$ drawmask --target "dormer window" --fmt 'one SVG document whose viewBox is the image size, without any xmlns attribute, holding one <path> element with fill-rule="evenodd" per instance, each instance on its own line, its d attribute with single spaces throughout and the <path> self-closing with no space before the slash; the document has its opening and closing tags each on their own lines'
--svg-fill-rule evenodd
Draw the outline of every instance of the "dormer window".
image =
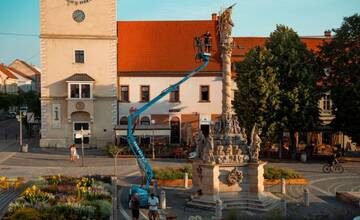
<svg viewBox="0 0 360 220">
<path fill-rule="evenodd" d="M 92 98 L 92 83 L 79 83 L 81 82 L 75 83 L 69 83 L 69 98 L 74 99 L 88 99 Z"/>
<path fill-rule="evenodd" d="M 68 84 L 68 98 L 71 99 L 89 99 L 93 98 L 93 89 L 94 79 L 89 76 L 86 74 L 74 74 L 73 76 L 69 77 L 66 81 Z"/>
</svg>

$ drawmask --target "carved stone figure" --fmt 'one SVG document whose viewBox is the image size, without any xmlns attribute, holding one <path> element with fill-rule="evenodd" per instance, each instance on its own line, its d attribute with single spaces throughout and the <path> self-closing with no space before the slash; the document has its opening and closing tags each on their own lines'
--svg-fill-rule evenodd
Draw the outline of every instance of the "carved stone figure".
<svg viewBox="0 0 360 220">
<path fill-rule="evenodd" d="M 225 158 L 224 146 L 223 145 L 219 145 L 217 146 L 216 159 L 217 161 L 215 162 L 219 163 L 223 163 Z"/>
<path fill-rule="evenodd" d="M 240 184 L 242 182 L 243 178 L 243 174 L 238 168 L 234 168 L 229 174 L 227 177 L 227 181 L 229 186 L 231 186 L 237 183 Z"/>
<path fill-rule="evenodd" d="M 259 135 L 259 131 L 256 128 L 256 123 L 253 127 L 251 134 L 250 154 L 250 158 L 252 162 L 258 162 L 259 158 L 259 154 L 261 142 L 261 139 Z"/>
<path fill-rule="evenodd" d="M 226 149 L 226 153 L 224 154 L 226 154 L 225 159 L 226 162 L 228 163 L 232 162 L 233 150 L 232 148 L 234 147 L 232 145 L 228 145 Z"/>
<path fill-rule="evenodd" d="M 198 158 L 201 158 L 203 149 L 204 149 L 205 141 L 205 137 L 201 130 L 200 130 L 197 135 L 196 138 L 196 151 Z"/>
<path fill-rule="evenodd" d="M 234 148 L 233 153 L 233 160 L 238 163 L 242 163 L 243 161 L 243 153 L 240 147 L 236 145 Z"/>
<path fill-rule="evenodd" d="M 242 137 L 245 143 L 247 143 L 247 137 L 246 130 L 247 129 L 243 128 L 241 130 Z"/>
</svg>

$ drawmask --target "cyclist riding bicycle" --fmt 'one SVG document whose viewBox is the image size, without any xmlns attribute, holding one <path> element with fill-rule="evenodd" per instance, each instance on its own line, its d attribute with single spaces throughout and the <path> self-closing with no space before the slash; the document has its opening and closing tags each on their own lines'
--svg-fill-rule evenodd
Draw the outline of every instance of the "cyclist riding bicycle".
<svg viewBox="0 0 360 220">
<path fill-rule="evenodd" d="M 331 156 L 328 162 L 328 163 L 330 166 L 334 166 L 335 164 L 339 163 L 339 162 L 337 158 L 339 158 L 339 156 L 340 156 L 338 152 L 334 152 Z"/>
</svg>

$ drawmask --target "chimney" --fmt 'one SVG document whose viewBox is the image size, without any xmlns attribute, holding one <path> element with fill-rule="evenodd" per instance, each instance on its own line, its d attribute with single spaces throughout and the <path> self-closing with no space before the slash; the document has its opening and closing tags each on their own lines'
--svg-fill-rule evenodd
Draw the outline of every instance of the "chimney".
<svg viewBox="0 0 360 220">
<path fill-rule="evenodd" d="M 211 16 L 213 21 L 219 20 L 218 19 L 217 13 L 212 13 L 212 15 Z"/>
<path fill-rule="evenodd" d="M 330 36 L 331 38 L 331 31 L 330 30 L 326 30 L 325 32 L 324 30 L 324 36 L 329 38 Z"/>
</svg>

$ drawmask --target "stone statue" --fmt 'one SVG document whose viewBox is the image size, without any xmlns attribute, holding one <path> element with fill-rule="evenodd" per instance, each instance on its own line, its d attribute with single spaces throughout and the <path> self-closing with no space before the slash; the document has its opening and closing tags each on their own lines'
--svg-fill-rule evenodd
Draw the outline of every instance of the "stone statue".
<svg viewBox="0 0 360 220">
<path fill-rule="evenodd" d="M 238 163 L 242 163 L 243 161 L 243 153 L 241 149 L 237 144 L 234 148 L 233 153 L 233 160 Z"/>
<path fill-rule="evenodd" d="M 236 116 L 235 115 L 233 120 L 234 122 L 234 133 L 237 134 L 241 134 L 241 128 L 238 121 L 238 117 Z"/>
<path fill-rule="evenodd" d="M 200 158 L 201 158 L 205 143 L 205 137 L 201 130 L 200 129 L 196 137 L 196 153 L 199 159 Z"/>
<path fill-rule="evenodd" d="M 223 145 L 219 145 L 217 146 L 216 155 L 217 161 L 215 162 L 219 163 L 223 163 L 225 158 L 224 146 Z"/>
<path fill-rule="evenodd" d="M 243 139 L 246 144 L 247 142 L 247 138 L 246 129 L 244 128 L 241 129 L 241 134 Z"/>
<path fill-rule="evenodd" d="M 259 160 L 259 154 L 261 142 L 261 140 L 259 132 L 256 128 L 256 124 L 254 124 L 251 134 L 250 154 L 250 160 L 253 162 L 258 162 Z"/>
<path fill-rule="evenodd" d="M 186 123 L 186 142 L 187 146 L 189 146 L 193 145 L 192 129 L 191 123 Z"/>
<path fill-rule="evenodd" d="M 243 175 L 242 170 L 241 172 L 238 168 L 234 168 L 229 174 L 227 177 L 227 181 L 229 186 L 233 185 L 237 183 L 239 184 L 241 183 L 243 179 Z"/>
<path fill-rule="evenodd" d="M 226 149 L 225 157 L 225 161 L 228 163 L 232 162 L 233 152 L 233 147 L 232 145 L 228 145 Z"/>
</svg>

